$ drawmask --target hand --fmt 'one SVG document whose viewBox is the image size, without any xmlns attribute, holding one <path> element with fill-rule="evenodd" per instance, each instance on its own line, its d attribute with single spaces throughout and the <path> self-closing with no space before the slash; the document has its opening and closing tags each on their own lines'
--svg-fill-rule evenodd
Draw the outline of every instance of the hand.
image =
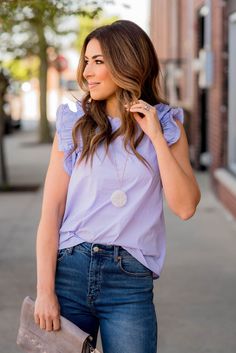
<svg viewBox="0 0 236 353">
<path fill-rule="evenodd" d="M 45 329 L 46 331 L 50 331 L 54 330 L 55 331 L 60 329 L 60 308 L 56 294 L 52 293 L 53 294 L 41 294 L 37 296 L 35 303 L 35 308 L 34 315 L 35 323 L 39 325 L 41 329 Z"/>
<path fill-rule="evenodd" d="M 146 135 L 148 135 L 152 142 L 157 136 L 158 135 L 162 135 L 162 131 L 161 127 L 157 113 L 156 108 L 150 105 L 144 101 L 142 100 L 138 100 L 138 101 L 132 104 L 130 108 L 127 107 L 126 109 L 133 113 L 134 117 Z M 141 113 L 142 117 L 138 114 Z"/>
</svg>

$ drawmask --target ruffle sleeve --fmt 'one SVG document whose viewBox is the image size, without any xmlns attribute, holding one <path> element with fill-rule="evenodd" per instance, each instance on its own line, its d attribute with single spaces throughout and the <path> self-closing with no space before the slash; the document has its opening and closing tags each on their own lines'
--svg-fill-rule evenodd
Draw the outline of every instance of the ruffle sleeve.
<svg viewBox="0 0 236 353">
<path fill-rule="evenodd" d="M 74 125 L 79 118 L 83 115 L 83 111 L 81 105 L 77 103 L 77 112 L 71 111 L 68 104 L 62 104 L 57 108 L 56 119 L 56 129 L 58 136 L 58 144 L 59 150 L 64 152 L 64 168 L 68 175 L 71 175 L 74 166 L 79 153 L 83 149 L 80 145 L 72 154 L 70 153 L 73 149 L 74 145 L 72 135 L 72 130 Z"/>
<path fill-rule="evenodd" d="M 178 107 L 179 108 L 173 108 L 168 105 L 161 103 L 156 106 L 156 107 L 158 115 L 163 131 L 164 136 L 166 141 L 169 146 L 177 142 L 180 137 L 180 129 L 175 120 L 173 119 L 178 119 L 183 125 L 184 121 L 184 116 L 183 109 Z"/>
</svg>

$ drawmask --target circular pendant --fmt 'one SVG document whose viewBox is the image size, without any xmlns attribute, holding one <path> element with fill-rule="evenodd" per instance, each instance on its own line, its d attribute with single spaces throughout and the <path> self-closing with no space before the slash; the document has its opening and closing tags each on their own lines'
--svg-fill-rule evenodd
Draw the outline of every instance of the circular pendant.
<svg viewBox="0 0 236 353">
<path fill-rule="evenodd" d="M 111 197 L 111 200 L 112 204 L 116 207 L 123 207 L 127 202 L 127 195 L 124 191 L 120 190 L 116 190 L 112 193 Z"/>
</svg>

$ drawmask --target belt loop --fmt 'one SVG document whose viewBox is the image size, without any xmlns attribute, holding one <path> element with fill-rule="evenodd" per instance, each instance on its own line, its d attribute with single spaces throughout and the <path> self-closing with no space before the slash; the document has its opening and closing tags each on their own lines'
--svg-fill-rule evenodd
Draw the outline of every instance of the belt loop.
<svg viewBox="0 0 236 353">
<path fill-rule="evenodd" d="M 93 254 L 93 247 L 95 243 L 94 242 L 89 244 L 91 245 L 90 249 L 90 255 L 92 258 Z"/>
<path fill-rule="evenodd" d="M 72 246 L 72 247 L 67 248 L 67 253 L 71 255 L 73 254 L 74 248 L 76 246 Z"/>
<path fill-rule="evenodd" d="M 120 258 L 119 255 L 119 250 L 120 246 L 116 246 L 115 244 L 114 249 L 114 261 L 117 262 L 118 262 Z"/>
</svg>

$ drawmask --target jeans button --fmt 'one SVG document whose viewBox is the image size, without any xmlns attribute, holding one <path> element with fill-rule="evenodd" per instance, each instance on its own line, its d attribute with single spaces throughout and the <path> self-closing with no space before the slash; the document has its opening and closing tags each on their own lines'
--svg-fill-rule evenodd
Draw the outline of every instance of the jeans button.
<svg viewBox="0 0 236 353">
<path fill-rule="evenodd" d="M 98 252 L 99 251 L 99 247 L 95 246 L 93 249 L 94 252 Z"/>
</svg>

